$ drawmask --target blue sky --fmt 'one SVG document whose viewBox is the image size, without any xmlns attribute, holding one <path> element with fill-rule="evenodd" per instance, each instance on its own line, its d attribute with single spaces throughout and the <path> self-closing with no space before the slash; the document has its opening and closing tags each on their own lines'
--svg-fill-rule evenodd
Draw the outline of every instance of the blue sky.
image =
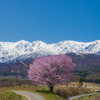
<svg viewBox="0 0 100 100">
<path fill-rule="evenodd" d="M 4 42 L 8 41 L 11 42 L 15 42 L 19 41 L 23 39 L 27 41 L 31 42 L 35 41 L 40 40 L 47 43 L 55 43 L 66 40 L 71 40 L 83 42 L 88 42 L 98 40 L 100 40 L 100 0 L 0 0 L 0 41 Z"/>
</svg>

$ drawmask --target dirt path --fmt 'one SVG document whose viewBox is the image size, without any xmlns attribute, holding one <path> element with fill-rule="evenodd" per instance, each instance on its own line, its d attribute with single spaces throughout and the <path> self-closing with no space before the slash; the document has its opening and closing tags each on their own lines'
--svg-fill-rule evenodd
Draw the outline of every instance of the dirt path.
<svg viewBox="0 0 100 100">
<path fill-rule="evenodd" d="M 73 99 L 85 96 L 96 94 L 100 94 L 100 93 L 90 93 L 92 94 L 87 94 L 76 96 L 71 97 L 66 100 L 73 100 Z"/>
<path fill-rule="evenodd" d="M 43 97 L 42 97 L 38 94 L 31 92 L 23 91 L 11 90 L 11 91 L 24 96 L 29 100 L 44 100 Z"/>
</svg>

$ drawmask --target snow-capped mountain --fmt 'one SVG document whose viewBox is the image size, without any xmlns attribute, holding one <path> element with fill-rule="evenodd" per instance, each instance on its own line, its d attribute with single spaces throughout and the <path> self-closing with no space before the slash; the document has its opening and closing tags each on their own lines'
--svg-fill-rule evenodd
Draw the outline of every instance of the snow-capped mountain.
<svg viewBox="0 0 100 100">
<path fill-rule="evenodd" d="M 71 52 L 78 53 L 98 53 L 99 55 L 100 51 L 100 40 L 95 41 L 91 42 L 86 42 L 88 43 L 73 41 L 68 40 L 66 41 L 62 41 L 58 43 L 52 44 L 47 44 L 41 41 L 35 41 L 31 43 L 27 41 L 23 40 L 16 42 L 0 42 L 0 62 L 6 62 L 15 60 L 19 60 L 29 58 L 33 57 L 31 58 L 33 58 L 37 56 L 55 55 L 61 53 L 63 54 Z"/>
</svg>

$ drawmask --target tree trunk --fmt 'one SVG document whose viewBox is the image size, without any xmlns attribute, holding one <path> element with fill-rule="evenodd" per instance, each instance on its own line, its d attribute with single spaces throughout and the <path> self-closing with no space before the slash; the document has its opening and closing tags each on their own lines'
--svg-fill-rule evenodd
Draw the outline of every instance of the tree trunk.
<svg viewBox="0 0 100 100">
<path fill-rule="evenodd" d="M 49 91 L 53 92 L 53 86 L 48 88 L 51 90 Z"/>
</svg>

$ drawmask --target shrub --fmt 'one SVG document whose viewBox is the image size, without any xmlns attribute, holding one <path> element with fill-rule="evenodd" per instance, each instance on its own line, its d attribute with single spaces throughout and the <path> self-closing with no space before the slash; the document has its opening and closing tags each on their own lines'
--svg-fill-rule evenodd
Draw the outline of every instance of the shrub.
<svg viewBox="0 0 100 100">
<path fill-rule="evenodd" d="M 55 89 L 54 92 L 56 94 L 64 98 L 68 98 L 69 97 L 69 93 L 68 93 L 67 89 L 61 88 L 57 88 L 59 89 Z"/>
<path fill-rule="evenodd" d="M 79 80 L 79 87 L 82 87 L 83 83 L 83 79 L 81 77 Z"/>
</svg>

